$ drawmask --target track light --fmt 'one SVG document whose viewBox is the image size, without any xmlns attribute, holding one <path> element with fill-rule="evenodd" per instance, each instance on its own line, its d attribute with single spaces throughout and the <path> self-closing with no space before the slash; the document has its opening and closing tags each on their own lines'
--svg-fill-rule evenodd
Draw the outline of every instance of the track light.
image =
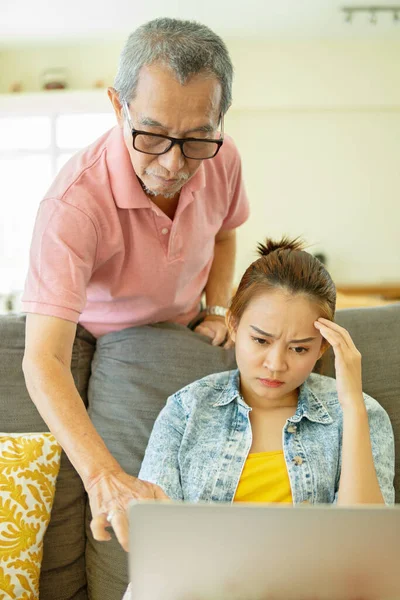
<svg viewBox="0 0 400 600">
<path fill-rule="evenodd" d="M 369 21 L 371 25 L 376 25 L 378 22 L 378 13 L 392 13 L 393 18 L 393 22 L 397 24 L 400 20 L 400 5 L 365 5 L 363 6 L 358 5 L 354 6 L 344 6 L 340 9 L 344 12 L 344 21 L 349 24 L 353 21 L 353 16 L 357 13 L 365 13 L 369 14 Z"/>
<path fill-rule="evenodd" d="M 351 23 L 352 19 L 352 11 L 350 10 L 346 12 L 345 21 L 347 23 Z"/>
</svg>

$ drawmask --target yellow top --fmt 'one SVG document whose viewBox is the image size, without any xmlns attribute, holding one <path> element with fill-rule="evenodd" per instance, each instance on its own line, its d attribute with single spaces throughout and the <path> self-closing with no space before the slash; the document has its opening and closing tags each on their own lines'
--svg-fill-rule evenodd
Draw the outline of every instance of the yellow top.
<svg viewBox="0 0 400 600">
<path fill-rule="evenodd" d="M 292 497 L 290 483 L 284 456 L 282 449 L 278 451 L 254 453 L 249 454 L 245 463 L 234 499 L 234 502 L 255 502 L 278 503 L 292 503 Z"/>
</svg>

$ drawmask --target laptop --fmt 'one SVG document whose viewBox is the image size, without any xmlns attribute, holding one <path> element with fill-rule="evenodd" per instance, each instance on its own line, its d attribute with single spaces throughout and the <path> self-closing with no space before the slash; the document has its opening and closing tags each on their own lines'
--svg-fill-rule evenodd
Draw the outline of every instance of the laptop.
<svg viewBox="0 0 400 600">
<path fill-rule="evenodd" d="M 132 503 L 129 508 L 130 532 L 130 551 L 129 556 L 132 599 L 137 600 L 400 600 L 400 507 L 371 506 L 346 508 L 324 505 L 294 507 L 290 505 L 240 504 L 193 504 L 146 501 Z"/>
</svg>

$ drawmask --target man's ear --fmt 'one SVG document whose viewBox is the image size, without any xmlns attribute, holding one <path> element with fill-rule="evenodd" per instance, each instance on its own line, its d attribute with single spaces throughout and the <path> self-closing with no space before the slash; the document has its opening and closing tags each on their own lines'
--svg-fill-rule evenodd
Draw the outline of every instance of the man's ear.
<svg viewBox="0 0 400 600">
<path fill-rule="evenodd" d="M 228 310 L 226 314 L 225 319 L 225 320 L 228 331 L 229 336 L 234 343 L 236 339 L 236 331 L 237 327 L 236 320 L 233 316 L 229 309 Z"/>
<path fill-rule="evenodd" d="M 123 128 L 124 122 L 124 118 L 122 105 L 120 101 L 118 92 L 112 87 L 107 88 L 107 93 L 113 107 L 119 126 Z"/>
</svg>

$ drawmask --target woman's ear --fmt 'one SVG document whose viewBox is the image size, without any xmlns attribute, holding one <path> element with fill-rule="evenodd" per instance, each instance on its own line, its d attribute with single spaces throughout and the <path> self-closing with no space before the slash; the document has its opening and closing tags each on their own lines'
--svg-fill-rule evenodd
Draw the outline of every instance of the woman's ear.
<svg viewBox="0 0 400 600">
<path fill-rule="evenodd" d="M 228 310 L 226 314 L 225 319 L 225 320 L 228 331 L 229 336 L 234 343 L 236 339 L 236 320 L 233 316 L 229 309 Z"/>
<path fill-rule="evenodd" d="M 325 339 L 323 339 L 321 345 L 320 351 L 319 353 L 318 360 L 319 360 L 330 346 L 329 342 Z"/>
</svg>

